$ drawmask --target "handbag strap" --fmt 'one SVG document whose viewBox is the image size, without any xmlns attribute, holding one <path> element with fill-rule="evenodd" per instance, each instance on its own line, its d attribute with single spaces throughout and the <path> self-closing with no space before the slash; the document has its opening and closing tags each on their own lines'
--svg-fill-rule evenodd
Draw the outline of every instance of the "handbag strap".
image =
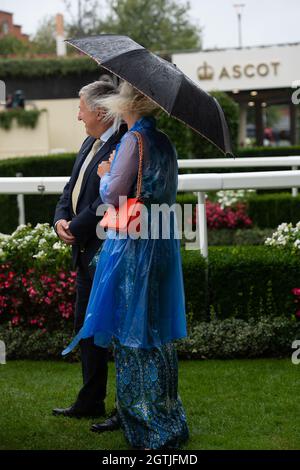
<svg viewBox="0 0 300 470">
<path fill-rule="evenodd" d="M 139 153 L 139 164 L 137 182 L 136 198 L 140 198 L 141 193 L 142 181 L 142 167 L 143 163 L 144 149 L 143 140 L 141 134 L 137 131 L 133 131 L 138 141 Z"/>
</svg>

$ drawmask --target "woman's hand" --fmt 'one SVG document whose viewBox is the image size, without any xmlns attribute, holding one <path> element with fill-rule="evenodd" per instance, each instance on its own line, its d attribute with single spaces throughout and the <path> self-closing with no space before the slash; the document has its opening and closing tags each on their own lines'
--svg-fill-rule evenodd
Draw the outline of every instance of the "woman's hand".
<svg viewBox="0 0 300 470">
<path fill-rule="evenodd" d="M 113 150 L 110 155 L 109 160 L 109 161 L 111 164 L 115 156 L 116 152 L 116 150 Z"/>
<path fill-rule="evenodd" d="M 105 161 L 98 165 L 98 168 L 97 173 L 100 178 L 105 174 L 110 171 L 111 164 L 115 156 L 116 151 L 114 150 L 110 155 L 109 160 L 107 161 Z"/>
<path fill-rule="evenodd" d="M 98 165 L 98 168 L 97 173 L 100 178 L 102 178 L 106 173 L 110 171 L 111 162 L 109 161 L 105 161 Z"/>
</svg>

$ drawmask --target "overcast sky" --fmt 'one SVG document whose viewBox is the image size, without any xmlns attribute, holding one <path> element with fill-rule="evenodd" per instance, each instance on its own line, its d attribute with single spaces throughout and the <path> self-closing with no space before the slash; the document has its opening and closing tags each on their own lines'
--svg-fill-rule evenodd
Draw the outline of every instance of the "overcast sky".
<svg viewBox="0 0 300 470">
<path fill-rule="evenodd" d="M 245 3 L 242 18 L 243 46 L 276 44 L 283 43 L 300 42 L 300 0 L 190 0 L 191 8 L 191 16 L 203 29 L 203 48 L 224 47 L 236 47 L 238 43 L 237 15 L 233 3 Z M 22 25 L 24 33 L 30 34 L 34 33 L 41 19 L 46 15 L 52 15 L 59 12 L 64 13 L 64 4 L 62 0 L 0 0 L 0 9 L 14 13 L 14 23 Z M 76 9 L 77 0 L 71 0 Z M 105 5 L 105 0 L 101 0 L 100 4 Z"/>
</svg>

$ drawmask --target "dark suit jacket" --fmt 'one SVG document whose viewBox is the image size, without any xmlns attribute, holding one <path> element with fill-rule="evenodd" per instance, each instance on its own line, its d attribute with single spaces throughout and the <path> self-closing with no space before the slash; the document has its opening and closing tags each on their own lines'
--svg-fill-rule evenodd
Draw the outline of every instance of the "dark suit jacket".
<svg viewBox="0 0 300 470">
<path fill-rule="evenodd" d="M 78 176 L 80 168 L 95 142 L 95 138 L 89 137 L 84 141 L 75 161 L 70 179 L 66 185 L 56 207 L 54 218 L 54 224 L 61 219 L 71 220 L 70 226 L 70 230 L 76 239 L 76 245 L 72 245 L 72 252 L 73 268 L 79 265 L 79 256 L 81 266 L 87 270 L 90 262 L 102 243 L 98 238 L 96 234 L 96 226 L 100 219 L 96 214 L 97 207 L 102 203 L 99 193 L 100 178 L 97 174 L 97 168 L 99 163 L 109 159 L 110 154 L 116 147 L 121 138 L 127 130 L 127 126 L 121 126 L 120 130 L 116 133 L 101 147 L 88 166 L 85 172 L 79 196 L 75 216 L 72 206 L 72 192 Z"/>
</svg>

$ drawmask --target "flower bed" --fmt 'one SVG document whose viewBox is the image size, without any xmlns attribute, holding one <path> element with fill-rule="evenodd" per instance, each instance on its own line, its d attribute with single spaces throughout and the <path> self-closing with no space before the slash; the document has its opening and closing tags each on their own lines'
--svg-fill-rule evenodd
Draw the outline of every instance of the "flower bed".
<svg viewBox="0 0 300 470">
<path fill-rule="evenodd" d="M 29 225 L 19 227 L 11 236 L 0 235 L 0 323 L 8 322 L 15 326 L 45 329 L 51 331 L 61 328 L 63 324 L 72 326 L 75 295 L 75 283 L 76 273 L 70 269 L 70 248 L 59 241 L 55 232 L 48 224 L 39 224 L 33 228 Z"/>
<path fill-rule="evenodd" d="M 206 203 L 207 225 L 208 229 L 221 229 L 226 228 L 231 229 L 244 228 L 248 228 L 252 226 L 252 221 L 247 214 L 246 209 L 246 205 L 240 202 L 235 204 L 233 207 L 222 207 L 220 203 L 215 203 L 208 200 L 207 199 Z"/>
<path fill-rule="evenodd" d="M 14 271 L 10 263 L 0 265 L 0 319 L 1 323 L 11 322 L 13 326 L 31 327 L 52 330 L 61 328 L 66 321 L 72 325 L 75 295 L 75 281 L 76 273 L 72 272 L 68 273 L 61 271 L 54 275 L 41 274 L 41 273 L 32 268 L 23 273 L 19 273 Z"/>
</svg>

